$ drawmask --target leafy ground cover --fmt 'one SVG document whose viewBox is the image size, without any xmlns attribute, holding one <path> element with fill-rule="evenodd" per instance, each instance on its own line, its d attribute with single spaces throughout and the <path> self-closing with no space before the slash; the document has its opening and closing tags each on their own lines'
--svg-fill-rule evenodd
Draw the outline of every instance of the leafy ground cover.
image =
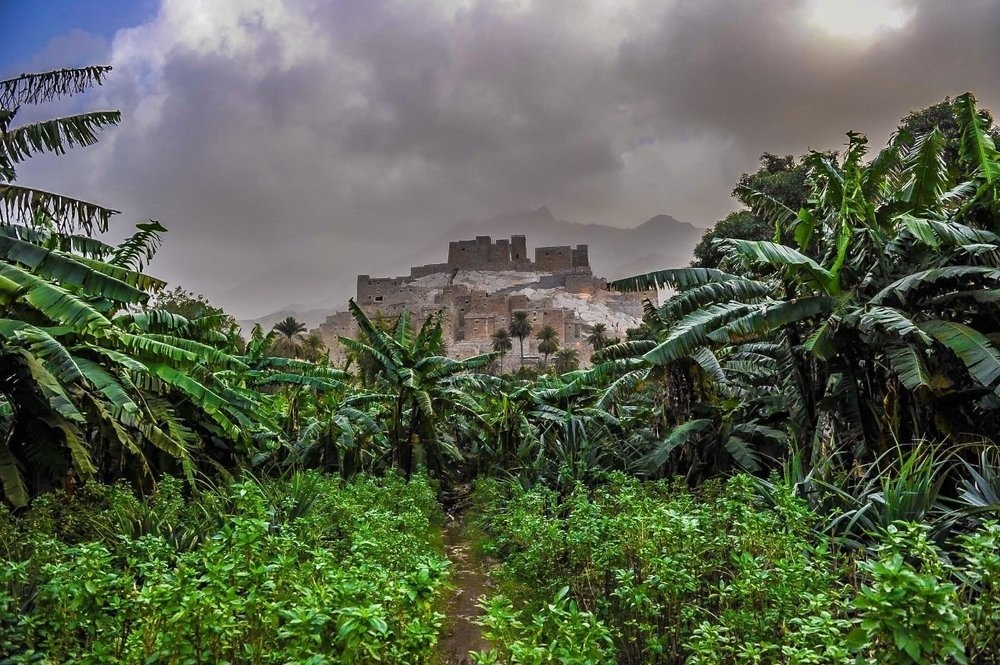
<svg viewBox="0 0 1000 665">
<path fill-rule="evenodd" d="M 183 499 L 180 482 L 165 480 L 148 500 L 140 500 L 124 487 L 90 484 L 74 496 L 48 495 L 38 498 L 22 518 L 0 513 L 0 651 L 2 663 L 259 663 L 424 662 L 432 655 L 444 617 L 438 610 L 449 571 L 436 537 L 440 514 L 434 490 L 422 476 L 406 483 L 394 477 L 377 480 L 361 477 L 347 483 L 333 476 L 305 472 L 281 481 L 242 480 Z"/>
<path fill-rule="evenodd" d="M 789 493 L 771 497 L 774 507 L 755 506 L 755 481 L 743 474 L 724 482 L 710 482 L 695 491 L 665 482 L 643 483 L 618 474 L 595 490 L 579 485 L 567 493 L 539 487 L 524 491 L 516 484 L 482 480 L 477 488 L 478 525 L 485 535 L 483 551 L 501 562 L 492 573 L 501 592 L 485 602 L 484 630 L 495 650 L 476 654 L 478 663 L 708 663 L 967 662 L 995 662 L 1000 644 L 996 628 L 1000 617 L 1000 526 L 992 522 L 956 540 L 948 554 L 931 542 L 928 528 L 902 522 L 890 527 L 871 550 L 840 550 L 819 528 L 823 520 Z"/>
</svg>

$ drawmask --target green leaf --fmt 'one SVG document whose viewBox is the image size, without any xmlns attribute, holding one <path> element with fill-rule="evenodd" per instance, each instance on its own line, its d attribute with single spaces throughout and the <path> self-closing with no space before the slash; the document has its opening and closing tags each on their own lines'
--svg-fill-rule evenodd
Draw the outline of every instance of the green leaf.
<svg viewBox="0 0 1000 665">
<path fill-rule="evenodd" d="M 80 288 L 86 294 L 110 299 L 124 303 L 145 303 L 149 297 L 146 293 L 97 268 L 102 262 L 62 254 L 11 236 L 0 234 L 0 260 L 17 263 L 41 277 Z"/>
<path fill-rule="evenodd" d="M 685 289 L 710 283 L 739 279 L 740 277 L 713 268 L 678 268 L 658 271 L 613 281 L 608 284 L 609 289 L 625 292 L 638 292 L 666 288 Z"/>
<path fill-rule="evenodd" d="M 911 212 L 921 212 L 935 209 L 939 206 L 941 197 L 947 184 L 948 170 L 944 158 L 944 149 L 945 141 L 943 133 L 937 127 L 917 139 L 911 148 L 906 151 L 902 157 L 904 164 L 903 176 L 905 183 L 899 193 L 900 200 L 907 202 Z"/>
<path fill-rule="evenodd" d="M 755 308 L 708 335 L 709 339 L 719 343 L 748 341 L 758 338 L 782 327 L 819 316 L 829 314 L 836 302 L 830 297 L 821 295 L 756 306 Z"/>
<path fill-rule="evenodd" d="M 941 268 L 934 268 L 912 273 L 889 284 L 873 296 L 869 302 L 876 304 L 882 304 L 891 298 L 901 301 L 906 301 L 912 291 L 934 285 L 941 281 L 983 281 L 1000 281 L 1000 269 L 981 266 L 949 266 Z"/>
<path fill-rule="evenodd" d="M 709 341 L 709 334 L 731 320 L 747 313 L 752 306 L 742 303 L 730 302 L 710 306 L 689 314 L 672 326 L 666 339 L 642 357 L 652 364 L 661 365 L 670 363 L 693 352 L 698 347 L 706 345 Z"/>
<path fill-rule="evenodd" d="M 68 232 L 80 227 L 88 234 L 96 231 L 107 232 L 110 218 L 120 212 L 99 205 L 41 190 L 6 183 L 0 185 L 0 224 L 23 223 L 27 225 L 33 225 L 39 213 L 53 220 L 61 231 Z"/>
<path fill-rule="evenodd" d="M 924 344 L 928 344 L 932 341 L 912 320 L 899 310 L 891 307 L 875 305 L 866 309 L 859 319 L 858 327 L 863 334 L 870 335 L 877 330 L 881 330 L 890 333 L 895 337 L 902 340 L 915 338 Z"/>
<path fill-rule="evenodd" d="M 1000 377 L 1000 354 L 983 334 L 965 325 L 948 321 L 934 320 L 919 324 L 920 328 L 952 351 L 962 360 L 972 377 L 984 387 L 991 387 Z"/>
<path fill-rule="evenodd" d="M 667 320 L 688 314 L 709 304 L 731 301 L 752 302 L 768 295 L 772 291 L 772 286 L 764 282 L 754 280 L 738 279 L 733 279 L 720 282 L 713 282 L 694 287 L 671 297 L 657 310 L 660 319 Z"/>
<path fill-rule="evenodd" d="M 19 508 L 27 505 L 29 496 L 17 461 L 4 440 L 0 439 L 0 482 L 3 486 L 6 498 L 12 506 Z"/>
<path fill-rule="evenodd" d="M 812 259 L 791 248 L 781 244 L 771 242 L 730 239 L 726 243 L 732 247 L 737 254 L 758 263 L 762 263 L 780 269 L 786 269 L 817 291 L 828 292 L 834 277 L 832 273 L 822 267 Z"/>
<path fill-rule="evenodd" d="M 98 336 L 105 336 L 113 327 L 110 321 L 90 305 L 66 290 L 29 273 L 15 266 L 0 261 L 0 276 L 9 279 L 20 287 L 19 297 L 37 309 L 53 322 L 71 327 L 77 331 Z"/>
<path fill-rule="evenodd" d="M 696 435 L 706 430 L 712 426 L 712 421 L 708 419 L 698 419 L 688 421 L 674 428 L 666 438 L 656 444 L 655 448 L 639 462 L 650 471 L 655 471 L 661 468 L 666 462 L 671 452 L 678 447 L 684 445 Z"/>
<path fill-rule="evenodd" d="M 961 133 L 960 154 L 963 160 L 970 164 L 977 175 L 989 184 L 1000 178 L 1000 154 L 997 150 L 993 139 L 987 131 L 980 116 L 974 96 L 970 93 L 966 93 L 956 98 L 955 107 L 958 112 L 957 117 Z"/>
</svg>

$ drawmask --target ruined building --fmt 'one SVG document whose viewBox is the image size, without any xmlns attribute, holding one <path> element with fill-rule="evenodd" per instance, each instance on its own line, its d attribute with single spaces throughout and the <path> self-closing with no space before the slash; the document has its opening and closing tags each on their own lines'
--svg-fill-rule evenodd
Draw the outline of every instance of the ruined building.
<svg viewBox="0 0 1000 665">
<path fill-rule="evenodd" d="M 558 333 L 561 347 L 576 348 L 583 362 L 589 361 L 591 349 L 585 342 L 591 323 L 605 323 L 610 336 L 624 336 L 625 330 L 641 323 L 643 298 L 655 298 L 655 294 L 620 294 L 607 291 L 605 280 L 591 274 L 587 245 L 534 248 L 533 258 L 529 258 L 525 236 L 517 235 L 493 241 L 490 236 L 479 236 L 474 240 L 450 241 L 447 262 L 410 268 L 410 276 L 396 277 L 357 276 L 356 302 L 371 316 L 378 312 L 393 317 L 408 309 L 418 325 L 427 315 L 444 310 L 446 323 L 446 346 L 451 357 L 464 358 L 491 350 L 491 336 L 496 329 L 509 326 L 514 311 L 527 311 L 533 328 L 532 338 L 524 340 L 526 360 L 535 361 L 538 340 L 533 335 L 545 325 L 551 325 Z M 336 361 L 343 357 L 343 349 L 337 340 L 338 336 L 353 337 L 358 331 L 349 312 L 339 312 L 329 317 L 315 332 L 322 335 Z M 519 343 L 514 339 L 514 347 L 506 362 L 509 369 L 519 361 Z"/>
</svg>

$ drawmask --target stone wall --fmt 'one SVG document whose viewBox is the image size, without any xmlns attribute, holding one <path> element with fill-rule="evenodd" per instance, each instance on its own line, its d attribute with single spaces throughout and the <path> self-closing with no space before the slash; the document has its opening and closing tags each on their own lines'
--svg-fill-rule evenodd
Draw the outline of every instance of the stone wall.
<svg viewBox="0 0 1000 665">
<path fill-rule="evenodd" d="M 514 234 L 510 239 L 493 240 L 488 236 L 449 243 L 448 262 L 411 267 L 409 277 L 384 277 L 358 276 L 356 302 L 370 316 L 398 317 L 404 311 L 410 312 L 414 326 L 419 327 L 430 313 L 442 311 L 445 317 L 445 344 L 451 357 L 465 357 L 491 351 L 491 336 L 497 329 L 509 327 L 514 311 L 526 311 L 533 330 L 531 336 L 523 340 L 527 364 L 537 362 L 537 333 L 544 325 L 551 325 L 558 334 L 560 347 L 574 347 L 585 364 L 592 353 L 585 341 L 590 326 L 572 309 L 556 307 L 545 290 L 559 290 L 579 295 L 581 305 L 593 302 L 635 318 L 642 318 L 642 297 L 655 298 L 655 294 L 615 294 L 607 292 L 605 280 L 594 277 L 590 269 L 587 245 L 544 247 L 536 248 L 533 262 L 527 257 L 526 237 Z M 509 293 L 522 287 L 505 287 L 490 293 L 454 281 L 461 270 L 538 272 L 537 280 L 525 286 L 536 291 L 531 295 Z M 338 336 L 355 338 L 359 330 L 348 312 L 340 312 L 329 317 L 317 330 L 329 348 L 334 362 L 343 362 L 347 351 L 338 343 Z M 512 355 L 517 360 L 507 359 L 511 367 L 519 361 L 519 344 L 515 338 Z M 422 286 L 414 286 L 416 279 L 440 274 L 441 278 L 421 282 Z"/>
<path fill-rule="evenodd" d="M 556 247 L 539 247 L 535 249 L 535 255 L 534 264 L 537 270 L 550 272 L 566 270 L 572 269 L 573 263 L 572 249 L 568 246 L 560 246 Z"/>
<path fill-rule="evenodd" d="M 411 267 L 410 272 L 410 278 L 415 279 L 433 274 L 448 272 L 451 270 L 451 266 L 447 263 L 439 263 L 437 264 L 433 264 Z"/>
</svg>

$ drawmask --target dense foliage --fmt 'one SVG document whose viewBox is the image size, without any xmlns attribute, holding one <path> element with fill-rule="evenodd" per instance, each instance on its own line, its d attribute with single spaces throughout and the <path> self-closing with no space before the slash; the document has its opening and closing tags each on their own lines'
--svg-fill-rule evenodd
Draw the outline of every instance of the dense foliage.
<svg viewBox="0 0 1000 665">
<path fill-rule="evenodd" d="M 242 338 L 233 318 L 204 300 L 145 273 L 167 229 L 151 219 L 116 246 L 99 240 L 115 210 L 17 184 L 16 166 L 36 154 L 89 145 L 120 116 L 109 110 L 12 127 L 19 108 L 82 92 L 104 80 L 108 67 L 27 74 L 0 83 L 0 482 L 7 507 L 0 522 L 0 653 L 14 662 L 421 662 L 430 658 L 443 623 L 438 602 L 447 572 L 435 534 L 439 500 L 476 480 L 483 552 L 498 558 L 499 593 L 486 600 L 482 623 L 495 648 L 475 656 L 483 663 L 727 662 L 997 662 L 998 656 L 1000 456 L 992 439 L 1000 429 L 1000 163 L 992 118 L 967 94 L 907 117 L 886 148 L 870 159 L 865 136 L 851 132 L 844 154 L 815 152 L 800 159 L 765 154 L 759 172 L 743 175 L 734 193 L 743 207 L 706 234 L 692 265 L 614 281 L 617 290 L 673 289 L 663 304 L 646 303 L 644 322 L 619 341 L 596 323 L 586 339 L 596 352 L 588 369 L 548 325 L 534 331 L 524 311 L 490 341 L 493 352 L 458 361 L 447 356 L 443 315 L 384 317 L 348 304 L 360 334 L 340 340 L 350 360 L 333 368 L 323 340 L 292 317 Z M 504 356 L 535 334 L 543 365 L 504 375 Z"/>
<path fill-rule="evenodd" d="M 242 480 L 184 497 L 180 482 L 165 479 L 147 499 L 137 498 L 124 486 L 89 484 L 77 495 L 40 498 L 19 520 L 0 514 L 0 652 L 9 657 L 4 663 L 155 663 L 264 663 L 419 662 L 430 657 L 440 629 L 439 597 L 446 581 L 447 561 L 437 552 L 432 527 L 441 520 L 435 494 L 423 476 L 406 483 L 391 477 L 378 482 L 363 478 L 345 484 L 335 477 L 308 473 L 277 481 Z"/>
<path fill-rule="evenodd" d="M 478 492 L 478 524 L 487 536 L 483 549 L 500 562 L 494 573 L 501 592 L 485 602 L 483 623 L 495 649 L 478 657 L 481 663 L 773 663 L 853 663 L 858 656 L 865 662 L 925 663 L 930 662 L 991 662 L 1000 655 L 1000 524 L 990 522 L 980 533 L 958 539 L 949 558 L 931 542 L 926 527 L 902 523 L 890 526 L 877 541 L 870 558 L 860 560 L 816 533 L 823 521 L 785 487 L 769 510 L 754 504 L 755 482 L 743 474 L 723 483 L 712 481 L 693 493 L 684 484 L 641 483 L 616 474 L 596 490 L 577 485 L 565 494 L 539 487 L 526 491 L 513 484 L 481 483 Z"/>
</svg>

